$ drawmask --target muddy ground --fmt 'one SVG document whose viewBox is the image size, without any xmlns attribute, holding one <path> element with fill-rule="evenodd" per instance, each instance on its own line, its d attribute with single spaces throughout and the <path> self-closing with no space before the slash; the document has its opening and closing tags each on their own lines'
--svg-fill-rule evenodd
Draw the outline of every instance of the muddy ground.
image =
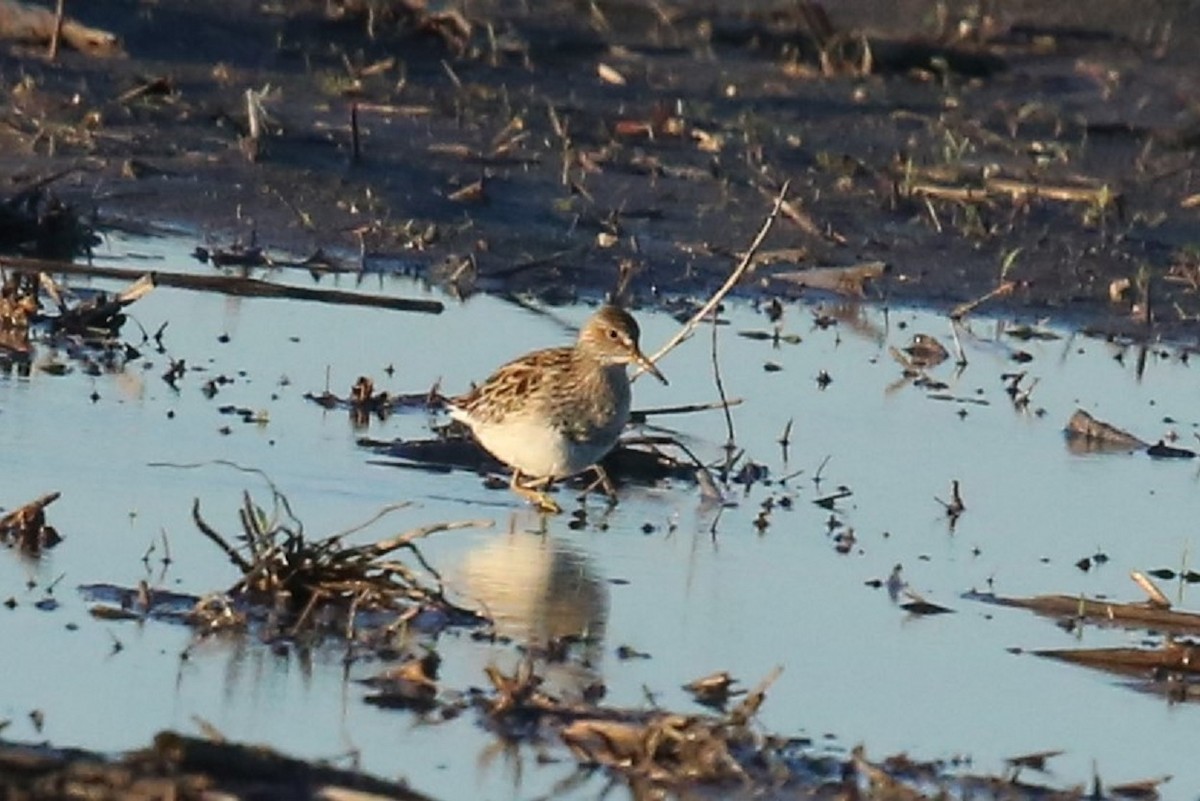
<svg viewBox="0 0 1200 801">
<path fill-rule="evenodd" d="M 793 3 L 470 2 L 459 6 L 346 1 L 280 3 L 99 0 L 66 6 L 70 17 L 118 35 L 123 55 L 101 58 L 66 49 L 52 63 L 41 44 L 6 43 L 1 58 L 0 175 L 9 194 L 67 168 L 52 190 L 103 225 L 185 224 L 224 243 L 249 240 L 303 254 L 323 249 L 369 265 L 398 264 L 465 291 L 511 289 L 558 297 L 612 290 L 624 268 L 634 294 L 708 292 L 751 239 L 786 179 L 793 204 L 772 232 L 752 283 L 781 294 L 798 291 L 773 273 L 881 260 L 891 268 L 872 295 L 951 306 L 1012 282 L 1012 294 L 988 302 L 1109 328 L 1188 338 L 1200 317 L 1200 187 L 1194 174 L 1200 135 L 1200 21 L 1187 2 L 1126 4 L 843 2 L 829 8 Z M 249 142 L 246 91 L 263 91 L 264 129 Z"/>
<path fill-rule="evenodd" d="M 1200 18 L 1188 2 L 1058 4 L 846 1 L 828 9 L 804 3 L 470 2 L 455 7 L 362 0 L 287 3 L 97 0 L 67 5 L 69 16 L 119 37 L 121 53 L 103 56 L 64 49 L 52 61 L 43 42 L 0 43 L 0 195 L 13 196 L 41 182 L 102 229 L 182 226 L 215 243 L 255 242 L 302 256 L 323 249 L 354 269 L 404 269 L 459 291 L 524 291 L 554 299 L 612 291 L 623 275 L 635 299 L 711 293 L 752 238 L 785 181 L 790 198 L 744 290 L 786 295 L 802 291 L 780 274 L 813 267 L 883 262 L 891 269 L 867 289 L 871 296 L 950 308 L 1012 285 L 988 305 L 1110 330 L 1189 339 L 1200 329 L 1200 187 L 1195 177 L 1200 134 Z M 60 797 L 89 762 L 13 746 L 0 755 L 0 779 L 31 797 Z M 184 768 L 182 741 L 169 735 L 130 763 L 156 781 L 173 782 Z M 248 91 L 262 92 L 263 129 L 250 136 Z M 857 755 L 846 763 L 847 788 L 877 770 Z M 123 798 L 125 773 L 96 769 L 99 784 Z M 148 788 L 183 794 L 211 780 L 204 763 L 198 779 Z M 373 793 L 411 798 L 402 788 L 367 785 Z M 320 774 L 313 783 L 347 780 Z"/>
</svg>

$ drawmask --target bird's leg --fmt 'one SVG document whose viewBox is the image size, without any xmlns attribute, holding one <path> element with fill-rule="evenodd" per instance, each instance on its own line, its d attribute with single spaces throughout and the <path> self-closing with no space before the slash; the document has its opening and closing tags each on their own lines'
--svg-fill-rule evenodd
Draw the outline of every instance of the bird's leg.
<svg viewBox="0 0 1200 801">
<path fill-rule="evenodd" d="M 522 483 L 520 472 L 514 469 L 510 487 L 514 492 L 533 504 L 542 512 L 553 514 L 561 513 L 561 509 L 553 499 L 539 488 L 549 486 L 551 480 L 547 478 L 537 479 L 529 484 Z"/>
<path fill-rule="evenodd" d="M 611 503 L 615 504 L 617 500 L 616 490 L 605 470 L 598 463 L 591 466 L 597 478 L 583 491 L 585 495 L 593 491 L 598 487 L 601 487 Z"/>
</svg>

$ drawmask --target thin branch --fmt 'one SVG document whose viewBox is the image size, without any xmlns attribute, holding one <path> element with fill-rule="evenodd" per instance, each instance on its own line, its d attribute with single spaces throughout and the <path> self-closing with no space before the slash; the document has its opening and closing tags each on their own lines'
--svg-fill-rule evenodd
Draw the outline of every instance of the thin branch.
<svg viewBox="0 0 1200 801">
<path fill-rule="evenodd" d="M 63 30 L 65 0 L 57 0 L 54 18 L 54 26 L 49 44 L 48 55 L 49 60 L 53 62 L 57 60 L 58 53 Z"/>
<path fill-rule="evenodd" d="M 346 537 L 369 527 L 388 514 L 411 506 L 413 502 L 403 501 L 384 506 L 368 519 L 347 529 L 329 536 L 323 543 L 326 547 L 334 546 Z"/>
<path fill-rule="evenodd" d="M 635 423 L 643 423 L 653 416 L 683 414 L 720 409 L 729 408 L 740 405 L 744 402 L 741 398 L 732 398 L 714 402 L 707 402 L 634 410 L 631 414 L 631 421 Z"/>
<path fill-rule="evenodd" d="M 964 367 L 969 364 L 959 336 L 958 329 L 958 324 L 955 320 L 951 319 L 950 323 L 950 327 L 955 345 L 957 355 L 956 364 L 960 367 Z"/>
<path fill-rule="evenodd" d="M 716 313 L 712 318 L 712 327 L 711 354 L 715 385 L 722 403 L 722 407 L 727 429 L 727 441 L 726 448 L 727 454 L 731 452 L 736 442 L 732 418 L 727 401 L 719 364 L 717 345 L 719 327 Z"/>
<path fill-rule="evenodd" d="M 951 310 L 949 316 L 952 321 L 960 320 L 984 303 L 995 298 L 1009 295 L 1017 286 L 1016 282 L 1006 280 L 1001 282 L 998 286 L 976 299 L 962 303 Z"/>
<path fill-rule="evenodd" d="M 233 564 L 239 568 L 243 575 L 247 574 L 252 570 L 252 566 L 242 557 L 238 551 L 223 538 L 216 530 L 211 528 L 200 516 L 200 499 L 196 498 L 193 505 L 192 513 L 194 522 L 202 533 L 219 547 L 229 558 Z"/>
<path fill-rule="evenodd" d="M 352 305 L 437 314 L 445 310 L 442 302 L 434 300 L 398 298 L 333 289 L 285 285 L 238 275 L 195 274 L 182 272 L 152 271 L 150 275 L 155 285 L 198 291 L 216 292 L 233 296 L 279 298 L 303 300 L 342 305 Z M 16 270 L 124 279 L 132 282 L 145 276 L 147 271 L 103 265 L 89 265 L 21 257 L 0 256 L 0 267 Z"/>
<path fill-rule="evenodd" d="M 413 529 L 389 539 L 383 540 L 373 544 L 353 549 L 357 555 L 369 560 L 375 559 L 399 548 L 410 545 L 416 540 L 437 532 L 457 530 L 467 528 L 487 528 L 494 525 L 493 521 L 482 519 L 437 523 Z"/>
<path fill-rule="evenodd" d="M 717 291 L 668 342 L 649 358 L 652 363 L 656 363 L 691 334 L 700 322 L 716 307 L 741 279 L 754 262 L 757 253 L 779 215 L 790 186 L 790 181 L 785 181 L 776 198 L 772 210 L 766 218 L 754 239 L 737 266 L 725 282 Z M 645 371 L 643 367 L 633 373 L 631 380 L 635 380 Z"/>
</svg>

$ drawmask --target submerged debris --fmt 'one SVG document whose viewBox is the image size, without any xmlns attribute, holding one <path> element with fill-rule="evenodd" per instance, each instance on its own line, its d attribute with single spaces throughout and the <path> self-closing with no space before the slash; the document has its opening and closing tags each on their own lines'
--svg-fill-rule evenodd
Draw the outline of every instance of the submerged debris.
<svg viewBox="0 0 1200 801">
<path fill-rule="evenodd" d="M 965 597 L 990 603 L 1026 608 L 1038 614 L 1059 619 L 1061 624 L 1071 630 L 1088 623 L 1109 627 L 1146 630 L 1161 641 L 1153 647 L 1132 647 L 1038 650 L 1033 654 L 1103 670 L 1135 679 L 1135 687 L 1144 691 L 1165 695 L 1173 700 L 1200 700 L 1200 646 L 1194 638 L 1200 637 L 1200 613 L 1173 610 L 1165 594 L 1143 573 L 1134 570 L 1130 577 L 1148 594 L 1147 602 L 1127 603 L 1062 595 L 1040 596 L 1028 598 L 1004 598 L 992 594 L 969 593 Z M 1183 635 L 1190 639 L 1175 639 Z"/>
<path fill-rule="evenodd" d="M 723 709 L 731 696 L 744 694 L 745 690 L 734 690 L 733 686 L 737 681 L 726 671 L 721 671 L 696 679 L 682 687 L 689 692 L 698 703 L 717 709 Z"/>
<path fill-rule="evenodd" d="M 1083 409 L 1077 409 L 1068 421 L 1065 430 L 1068 440 L 1073 443 L 1081 444 L 1084 449 L 1091 451 L 1111 450 L 1128 452 L 1145 448 L 1147 444 L 1136 436 L 1094 417 Z"/>
<path fill-rule="evenodd" d="M 55 528 L 47 524 L 45 516 L 45 508 L 60 497 L 60 492 L 52 492 L 26 504 L 0 518 L 0 542 L 16 547 L 25 552 L 35 554 L 58 544 L 62 539 Z"/>
<path fill-rule="evenodd" d="M 966 509 L 961 493 L 960 483 L 958 479 L 953 479 L 951 483 L 951 489 L 950 500 L 946 501 L 936 497 L 935 498 L 943 507 L 946 515 L 949 520 L 952 532 L 958 519 Z"/>
<path fill-rule="evenodd" d="M 1074 449 L 1090 452 L 1106 451 L 1129 452 L 1144 450 L 1147 455 L 1157 458 L 1194 458 L 1197 454 L 1193 451 L 1168 445 L 1161 440 L 1152 445 L 1130 433 L 1098 419 L 1081 409 L 1077 409 L 1068 421 L 1065 430 L 1069 446 Z"/>
<path fill-rule="evenodd" d="M 393 394 L 383 390 L 376 391 L 374 380 L 367 376 L 359 376 L 346 397 L 340 397 L 327 390 L 319 394 L 308 392 L 304 394 L 304 398 L 328 409 L 338 408 L 348 410 L 354 427 L 363 428 L 368 424 L 373 414 L 381 420 L 387 419 L 394 412 L 406 409 L 427 409 L 439 403 L 438 389 L 436 385 L 427 392 L 423 393 Z"/>
<path fill-rule="evenodd" d="M 103 368 L 119 367 L 137 355 L 137 350 L 119 340 L 120 331 L 126 321 L 125 308 L 151 291 L 156 284 L 151 276 L 143 275 L 121 292 L 112 294 L 103 291 L 81 290 L 77 294 L 59 284 L 45 271 L 23 269 L 31 260 L 0 257 L 0 267 L 14 267 L 0 286 L 0 364 L 17 363 L 20 370 L 27 371 L 36 345 L 43 342 L 49 347 L 66 353 L 82 364 L 84 370 L 95 372 Z M 45 372 L 66 372 L 66 364 L 56 363 L 41 366 Z M 41 311 L 43 296 L 55 310 L 52 314 Z M 40 266 L 48 263 L 37 261 Z"/>
<path fill-rule="evenodd" d="M 861 747 L 848 754 L 826 751 L 808 738 L 763 733 L 754 720 L 780 670 L 776 668 L 731 709 L 720 714 L 691 714 L 661 709 L 632 709 L 600 705 L 587 697 L 571 700 L 552 694 L 532 661 L 525 659 L 509 674 L 493 666 L 485 669 L 492 690 L 474 692 L 473 701 L 487 725 L 505 743 L 562 741 L 586 775 L 598 767 L 627 784 L 635 798 L 790 798 L 823 799 L 866 798 L 915 799 L 954 797 L 988 799 L 1080 798 L 1079 790 L 1057 791 L 1051 787 L 1020 781 L 1021 768 L 1037 770 L 1055 753 L 1033 754 L 1011 760 L 1008 776 L 968 775 L 959 760 L 918 762 L 902 754 L 872 762 Z M 426 670 L 420 657 L 365 683 L 382 688 L 399 679 L 421 698 L 428 696 Z M 687 685 L 727 686 L 728 673 L 720 672 Z M 1117 787 L 1104 788 L 1097 779 L 1093 799 L 1117 798 Z M 444 717 L 456 714 L 461 708 L 458 699 L 439 703 Z M 432 708 L 424 703 L 413 705 L 407 698 L 393 705 L 423 713 Z M 381 696 L 369 696 L 367 702 L 388 705 Z"/>
<path fill-rule="evenodd" d="M 420 712 L 428 711 L 436 707 L 436 700 L 439 690 L 436 679 L 440 658 L 435 651 L 429 651 L 418 657 L 413 657 L 378 675 L 361 681 L 366 685 L 375 689 L 375 693 L 364 698 L 367 703 L 388 708 L 405 708 Z"/>
<path fill-rule="evenodd" d="M 481 702 L 491 724 L 504 733 L 532 735 L 545 727 L 557 734 L 581 763 L 608 767 L 632 780 L 644 780 L 658 785 L 680 787 L 698 784 L 716 785 L 754 781 L 748 770 L 752 769 L 762 781 L 767 777 L 753 763 L 759 743 L 749 724 L 766 697 L 766 691 L 781 672 L 777 668 L 733 710 L 721 717 L 607 708 L 581 701 L 562 701 L 542 689 L 542 681 L 529 661 L 524 661 L 510 677 L 492 666 L 487 672 L 495 693 Z"/>
<path fill-rule="evenodd" d="M 126 321 L 123 309 L 148 294 L 155 286 L 153 275 L 144 275 L 114 296 L 101 290 L 72 303 L 69 299 L 71 294 L 45 273 L 39 273 L 38 278 L 43 290 L 57 308 L 57 315 L 46 318 L 52 332 L 61 333 L 115 338 Z"/>
<path fill-rule="evenodd" d="M 1128 603 L 1066 595 L 1045 595 L 1022 598 L 998 596 L 991 593 L 968 592 L 963 598 L 999 605 L 1024 608 L 1040 615 L 1082 623 L 1090 623 L 1110 627 L 1146 629 L 1177 634 L 1200 636 L 1200 613 L 1165 609 L 1155 603 Z"/>
<path fill-rule="evenodd" d="M 912 365 L 919 368 L 925 368 L 939 365 L 949 357 L 949 352 L 936 337 L 926 334 L 918 333 L 913 335 L 909 345 L 905 346 L 902 350 L 907 354 Z"/>
</svg>

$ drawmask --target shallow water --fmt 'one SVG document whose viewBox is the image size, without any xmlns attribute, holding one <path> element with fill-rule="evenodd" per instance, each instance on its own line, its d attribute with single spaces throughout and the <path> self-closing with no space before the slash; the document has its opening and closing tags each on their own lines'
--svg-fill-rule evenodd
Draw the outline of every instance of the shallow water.
<svg viewBox="0 0 1200 801">
<path fill-rule="evenodd" d="M 1191 553 L 1200 505 L 1197 464 L 1135 455 L 1074 455 L 1061 428 L 1077 406 L 1153 441 L 1172 430 L 1194 445 L 1196 384 L 1192 368 L 1169 348 L 1151 354 L 1139 379 L 1135 351 L 1062 332 L 1058 340 L 1018 342 L 997 322 L 977 318 L 961 341 L 970 364 L 958 376 L 950 362 L 931 371 L 958 400 L 940 400 L 905 381 L 888 351 L 921 331 L 952 343 L 947 320 L 922 311 L 827 307 L 839 324 L 820 329 L 811 306 L 789 304 L 780 325 L 802 341 L 778 345 L 737 335 L 773 329 L 765 314 L 742 302 L 729 303 L 716 345 L 727 395 L 745 400 L 731 411 L 737 447 L 787 482 L 728 489 L 731 505 L 719 510 L 689 484 L 627 489 L 611 513 L 592 499 L 588 527 L 573 531 L 565 514 L 543 522 L 515 498 L 466 472 L 436 475 L 382 464 L 354 443 L 357 437 L 428 437 L 431 417 L 404 413 L 355 431 L 345 413 L 325 411 L 301 397 L 328 387 L 342 395 L 360 374 L 388 391 L 459 390 L 520 351 L 567 341 L 590 307 L 534 310 L 480 296 L 433 316 L 265 299 L 241 299 L 159 288 L 131 308 L 132 316 L 150 333 L 167 321 L 164 356 L 150 348 L 118 374 L 0 376 L 0 445 L 6 455 L 0 504 L 10 507 L 55 489 L 64 495 L 47 513 L 66 541 L 36 564 L 12 552 L 0 561 L 0 594 L 18 605 L 0 612 L 0 675 L 10 677 L 0 703 L 8 737 L 108 749 L 139 747 L 163 727 L 195 732 L 201 718 L 231 738 L 264 742 L 299 756 L 331 758 L 355 752 L 363 768 L 442 798 L 540 796 L 571 776 L 574 762 L 560 748 L 548 748 L 559 761 L 539 765 L 534 748 L 507 753 L 467 715 L 439 724 L 365 705 L 358 683 L 381 665 L 343 665 L 340 648 L 282 656 L 253 641 L 193 641 L 181 626 L 94 621 L 75 587 L 94 582 L 153 584 L 200 594 L 232 584 L 235 571 L 190 522 L 194 497 L 212 525 L 232 533 L 243 488 L 268 501 L 262 479 L 213 462 L 220 459 L 261 470 L 287 495 L 309 534 L 331 533 L 361 522 L 389 503 L 414 502 L 356 538 L 365 541 L 437 521 L 486 518 L 495 526 L 433 535 L 422 547 L 464 603 L 485 605 L 517 639 L 584 630 L 603 638 L 590 654 L 594 668 L 551 676 L 560 688 L 604 680 L 610 703 L 698 710 L 679 685 L 713 670 L 728 670 L 750 687 L 777 665 L 785 667 L 760 716 L 765 731 L 807 735 L 835 750 L 861 743 L 877 758 L 903 749 L 916 758 L 971 757 L 977 770 L 1003 770 L 1002 758 L 1044 749 L 1066 749 L 1051 763 L 1053 783 L 1116 782 L 1174 773 L 1165 797 L 1194 799 L 1200 780 L 1193 740 L 1200 711 L 1132 691 L 1105 675 L 1011 651 L 1142 642 L 1141 635 L 1090 629 L 1075 635 L 1031 614 L 960 599 L 961 592 L 990 586 L 1003 595 L 1062 593 L 1140 599 L 1127 571 L 1183 566 Z M 716 400 L 709 326 L 661 363 L 672 385 L 637 381 L 636 408 Z M 480 686 L 489 660 L 511 667 L 517 651 L 450 633 L 439 638 L 444 688 Z M 144 269 L 188 269 L 185 241 L 111 239 L 104 257 Z M 658 419 L 705 459 L 720 459 L 728 431 L 716 411 Z M 865 581 L 885 578 L 898 563 L 914 590 L 956 614 L 911 617 Z M 322 286 L 440 298 L 407 279 L 341 277 Z M 639 311 L 646 350 L 655 350 L 678 326 L 666 313 Z M 1000 374 L 1022 370 L 1036 381 L 1029 410 L 1013 408 Z M 968 509 L 952 531 L 936 498 L 946 498 L 957 478 Z M 855 530 L 856 544 L 846 556 L 835 551 L 830 517 Z M 173 391 L 161 378 L 170 355 L 194 367 Z M 810 501 L 841 486 L 853 491 L 830 512 Z M 218 410 L 229 403 L 265 413 L 257 425 Z M 215 374 L 233 379 L 208 400 L 200 387 Z M 1100 551 L 1110 560 L 1085 573 L 1074 563 Z M 764 531 L 753 524 L 766 498 L 777 501 Z M 597 776 L 570 795 L 592 798 L 604 785 Z M 50 592 L 60 605 L 52 612 L 34 608 Z M 160 577 L 163 535 L 173 561 Z M 651 658 L 618 659 L 623 644 Z M 46 716 L 40 733 L 27 715 L 35 708 Z M 1018 348 L 1034 356 L 1025 366 L 1011 360 Z M 793 420 L 787 454 L 777 439 Z"/>
</svg>

